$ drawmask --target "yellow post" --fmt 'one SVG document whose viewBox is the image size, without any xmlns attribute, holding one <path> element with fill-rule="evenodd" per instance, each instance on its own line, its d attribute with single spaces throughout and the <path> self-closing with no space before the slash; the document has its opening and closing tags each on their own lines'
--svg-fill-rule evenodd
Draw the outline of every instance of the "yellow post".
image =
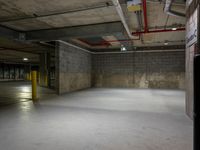
<svg viewBox="0 0 200 150">
<path fill-rule="evenodd" d="M 31 72 L 32 86 L 32 100 L 36 100 L 37 98 L 37 71 L 33 71 Z"/>
</svg>

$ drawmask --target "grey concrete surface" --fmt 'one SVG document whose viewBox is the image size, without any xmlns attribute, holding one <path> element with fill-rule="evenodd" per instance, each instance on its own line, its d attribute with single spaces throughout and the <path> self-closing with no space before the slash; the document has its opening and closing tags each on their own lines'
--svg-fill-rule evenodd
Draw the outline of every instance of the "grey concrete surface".
<svg viewBox="0 0 200 150">
<path fill-rule="evenodd" d="M 40 100 L 37 104 L 30 101 L 0 107 L 0 141 L 1 149 L 6 150 L 192 150 L 192 121 L 185 115 L 184 106 L 185 93 L 183 91 L 161 90 L 152 90 L 148 89 L 144 90 L 130 89 L 92 89 L 81 91 L 59 96 L 53 96 Z"/>
<path fill-rule="evenodd" d="M 56 76 L 55 81 L 56 86 L 56 90 L 58 94 L 61 94 L 74 91 L 91 87 L 91 54 L 85 51 L 84 51 L 77 47 L 75 47 L 65 42 L 57 42 L 56 47 L 56 63 L 55 68 Z"/>
<path fill-rule="evenodd" d="M 120 87 L 143 88 L 155 88 L 178 89 L 185 89 L 185 51 L 179 51 L 169 52 L 152 52 L 126 53 L 116 54 L 118 53 L 110 54 L 96 54 L 92 56 L 92 73 L 93 73 L 92 77 L 93 86 L 98 87 Z"/>
<path fill-rule="evenodd" d="M 31 82 L 21 81 L 18 81 L 14 82 L 0 82 L 0 106 L 5 105 L 7 105 L 22 102 L 26 101 L 30 101 L 32 96 L 31 86 Z M 37 90 L 38 92 L 38 98 L 52 97 L 50 96 L 55 95 L 55 91 L 51 90 L 52 89 L 45 88 L 38 86 Z"/>
</svg>

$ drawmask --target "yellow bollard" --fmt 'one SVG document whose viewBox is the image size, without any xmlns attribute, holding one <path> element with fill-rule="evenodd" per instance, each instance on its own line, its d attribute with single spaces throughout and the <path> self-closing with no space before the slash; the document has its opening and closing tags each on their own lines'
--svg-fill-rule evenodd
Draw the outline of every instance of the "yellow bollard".
<svg viewBox="0 0 200 150">
<path fill-rule="evenodd" d="M 36 100 L 37 98 L 37 71 L 33 71 L 31 72 L 32 86 L 32 100 Z"/>
</svg>

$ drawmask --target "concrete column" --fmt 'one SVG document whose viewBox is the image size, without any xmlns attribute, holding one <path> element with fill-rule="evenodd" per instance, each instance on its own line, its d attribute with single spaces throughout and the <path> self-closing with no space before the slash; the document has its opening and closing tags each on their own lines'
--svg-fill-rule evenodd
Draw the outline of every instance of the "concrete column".
<svg viewBox="0 0 200 150">
<path fill-rule="evenodd" d="M 24 78 L 26 81 L 30 81 L 31 79 L 31 65 L 26 65 L 24 66 L 25 70 L 24 69 L 25 74 Z"/>
<path fill-rule="evenodd" d="M 60 75 L 60 58 L 59 54 L 60 54 L 59 42 L 56 42 L 55 55 L 55 89 L 57 94 L 60 94 L 60 89 L 59 87 L 60 83 L 60 78 L 59 73 Z"/>
<path fill-rule="evenodd" d="M 91 87 L 91 54 L 85 50 L 84 50 L 80 48 L 64 42 L 57 42 L 56 44 L 55 57 L 55 71 L 56 75 L 55 82 L 55 87 L 58 94 L 60 94 L 78 90 Z"/>
<path fill-rule="evenodd" d="M 32 100 L 36 100 L 37 98 L 37 71 L 33 71 L 31 72 L 32 80 Z"/>
<path fill-rule="evenodd" d="M 40 83 L 39 81 L 40 86 L 49 87 L 50 87 L 50 53 L 44 53 L 40 55 L 40 66 L 39 73 L 40 71 L 39 76 L 40 80 L 39 78 Z"/>
<path fill-rule="evenodd" d="M 192 119 L 193 119 L 193 115 L 194 107 L 193 109 L 194 101 L 194 74 L 193 70 L 194 64 L 194 56 L 199 53 L 198 49 L 199 45 L 199 27 L 199 15 L 198 11 L 199 8 L 192 7 L 192 8 L 190 11 L 188 8 L 187 12 L 188 16 L 187 15 L 186 28 L 186 39 L 189 39 L 187 40 L 186 41 L 186 79 L 186 112 L 188 116 Z M 194 30 L 197 30 L 197 34 L 196 36 L 196 31 Z"/>
</svg>

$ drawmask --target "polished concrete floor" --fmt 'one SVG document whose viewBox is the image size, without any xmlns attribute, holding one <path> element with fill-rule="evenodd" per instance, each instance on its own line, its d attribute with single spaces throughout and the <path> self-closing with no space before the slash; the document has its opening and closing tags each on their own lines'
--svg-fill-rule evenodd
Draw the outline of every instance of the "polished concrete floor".
<svg viewBox="0 0 200 150">
<path fill-rule="evenodd" d="M 184 108 L 184 103 L 185 95 L 183 91 L 139 89 L 89 89 L 82 91 L 76 92 L 69 94 L 58 96 L 50 92 L 51 96 L 44 98 L 42 96 L 40 101 L 36 103 L 29 101 L 20 102 L 13 105 L 5 105 L 0 107 L 0 149 L 5 150 L 192 150 L 192 142 L 193 132 L 192 121 L 185 115 Z M 27 87 L 30 85 L 20 83 L 19 86 Z M 19 94 L 20 90 L 18 89 L 15 91 Z M 3 95 L 1 86 L 1 95 Z"/>
<path fill-rule="evenodd" d="M 31 83 L 29 82 L 19 81 L 17 82 L 0 82 L 0 106 L 5 105 L 22 102 L 26 101 L 30 101 L 32 96 L 31 89 Z M 38 92 L 38 97 L 42 98 L 49 97 L 56 93 L 52 90 L 47 88 L 39 87 L 39 85 L 37 90 Z"/>
</svg>

